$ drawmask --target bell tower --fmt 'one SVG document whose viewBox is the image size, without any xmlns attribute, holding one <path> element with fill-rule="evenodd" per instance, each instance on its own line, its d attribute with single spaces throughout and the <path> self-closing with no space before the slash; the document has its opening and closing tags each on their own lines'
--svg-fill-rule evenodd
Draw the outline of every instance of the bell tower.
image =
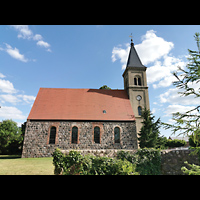
<svg viewBox="0 0 200 200">
<path fill-rule="evenodd" d="M 131 46 L 127 63 L 126 68 L 122 76 L 123 76 L 124 80 L 124 90 L 126 90 L 130 100 L 131 104 L 136 120 L 136 127 L 137 133 L 139 133 L 142 126 L 141 110 L 145 107 L 148 109 L 150 109 L 149 103 L 149 99 L 147 83 L 146 72 L 147 67 L 144 66 L 141 61 L 138 55 L 134 46 L 133 40 L 131 38 Z"/>
</svg>

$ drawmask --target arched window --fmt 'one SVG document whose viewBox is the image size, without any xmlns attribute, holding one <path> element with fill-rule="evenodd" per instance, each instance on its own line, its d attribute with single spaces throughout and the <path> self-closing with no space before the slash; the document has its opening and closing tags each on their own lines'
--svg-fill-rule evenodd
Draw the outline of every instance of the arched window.
<svg viewBox="0 0 200 200">
<path fill-rule="evenodd" d="M 141 116 L 142 114 L 142 107 L 140 106 L 138 106 L 138 115 Z"/>
<path fill-rule="evenodd" d="M 94 142 L 96 143 L 100 143 L 100 128 L 97 126 L 95 126 L 94 129 Z"/>
<path fill-rule="evenodd" d="M 56 134 L 56 127 L 51 127 L 50 131 L 49 144 L 55 144 Z"/>
<path fill-rule="evenodd" d="M 114 130 L 114 143 L 120 143 L 120 128 L 119 127 L 115 127 Z"/>
<path fill-rule="evenodd" d="M 78 142 L 78 129 L 75 125 L 72 129 L 72 134 L 71 143 L 73 144 L 77 144 Z"/>
<path fill-rule="evenodd" d="M 134 85 L 138 85 L 141 86 L 142 85 L 141 78 L 140 76 L 136 76 L 134 79 Z"/>
</svg>

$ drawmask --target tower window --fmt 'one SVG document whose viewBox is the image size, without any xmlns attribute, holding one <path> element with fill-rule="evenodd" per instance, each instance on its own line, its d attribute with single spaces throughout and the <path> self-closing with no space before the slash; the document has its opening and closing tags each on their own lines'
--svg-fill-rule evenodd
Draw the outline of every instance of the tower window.
<svg viewBox="0 0 200 200">
<path fill-rule="evenodd" d="M 138 115 L 141 116 L 142 114 L 142 107 L 140 106 L 138 106 Z"/>
<path fill-rule="evenodd" d="M 116 143 L 120 143 L 120 128 L 119 127 L 115 127 L 114 130 L 114 142 Z"/>
<path fill-rule="evenodd" d="M 74 144 L 77 144 L 78 142 L 78 129 L 75 125 L 72 129 L 72 136 L 71 140 L 72 142 L 70 143 Z"/>
<path fill-rule="evenodd" d="M 100 129 L 97 125 L 95 128 L 94 126 L 94 142 L 96 143 L 100 143 Z"/>
<path fill-rule="evenodd" d="M 49 144 L 55 144 L 56 132 L 56 127 L 51 127 L 50 131 Z"/>
<path fill-rule="evenodd" d="M 141 86 L 142 85 L 141 81 L 141 77 L 137 76 L 134 78 L 134 85 L 138 85 Z"/>
</svg>

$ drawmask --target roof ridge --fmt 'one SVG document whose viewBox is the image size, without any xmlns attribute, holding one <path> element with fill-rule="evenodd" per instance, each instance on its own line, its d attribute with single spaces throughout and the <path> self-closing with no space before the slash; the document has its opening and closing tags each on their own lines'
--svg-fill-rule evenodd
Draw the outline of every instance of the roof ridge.
<svg viewBox="0 0 200 200">
<path fill-rule="evenodd" d="M 61 89 L 65 90 L 67 89 L 76 90 L 104 90 L 106 89 L 102 89 L 88 88 L 54 88 L 40 87 L 40 89 L 59 89 L 63 90 Z M 112 90 L 107 90 L 110 91 L 126 91 L 123 89 L 110 89 Z"/>
</svg>

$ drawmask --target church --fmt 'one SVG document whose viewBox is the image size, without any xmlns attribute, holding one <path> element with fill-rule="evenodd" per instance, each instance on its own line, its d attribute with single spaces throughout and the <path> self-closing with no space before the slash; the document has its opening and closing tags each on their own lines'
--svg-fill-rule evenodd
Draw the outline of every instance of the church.
<svg viewBox="0 0 200 200">
<path fill-rule="evenodd" d="M 131 38 L 131 46 L 127 62 L 126 68 L 122 76 L 124 80 L 124 90 L 90 89 L 79 89 L 57 88 L 40 88 L 27 120 L 23 146 L 22 157 L 50 157 L 57 147 L 62 150 L 75 149 L 126 149 L 131 150 L 138 149 L 138 142 L 137 137 L 142 125 L 141 110 L 145 107 L 149 110 L 149 99 L 146 74 L 147 67 L 143 65 L 137 53 Z"/>
</svg>

